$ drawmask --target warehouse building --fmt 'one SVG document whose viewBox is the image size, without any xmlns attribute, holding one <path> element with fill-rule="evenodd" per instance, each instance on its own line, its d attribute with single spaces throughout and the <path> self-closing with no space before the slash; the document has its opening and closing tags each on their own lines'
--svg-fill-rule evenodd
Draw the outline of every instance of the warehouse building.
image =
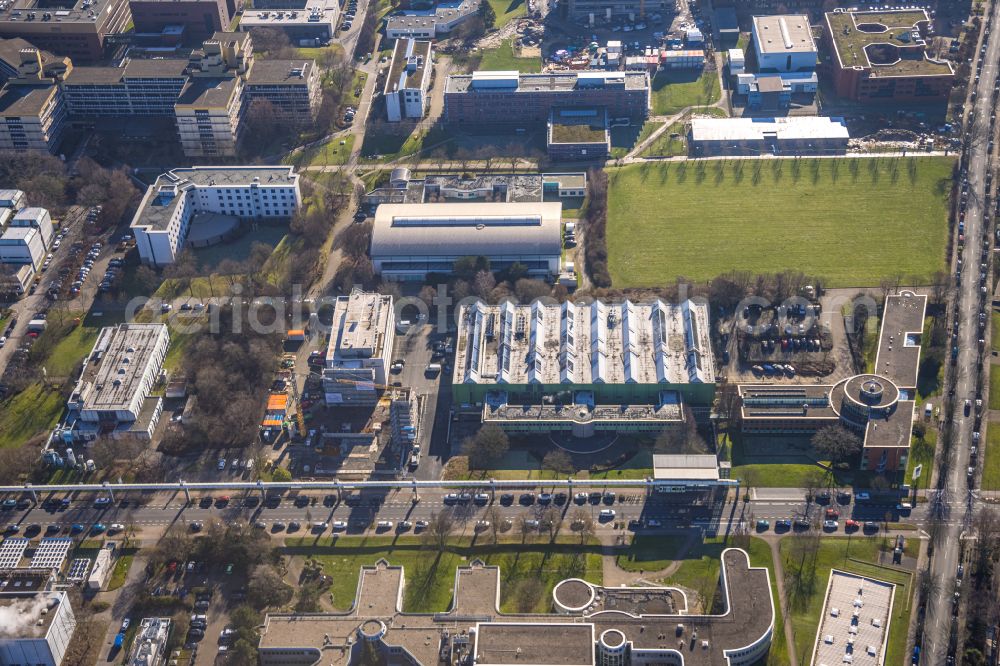
<svg viewBox="0 0 1000 666">
<path fill-rule="evenodd" d="M 514 71 L 477 71 L 467 75 L 453 75 L 448 77 L 444 93 L 444 119 L 449 123 L 504 125 L 548 121 L 553 107 L 603 107 L 611 119 L 627 118 L 644 120 L 650 112 L 650 79 L 646 71 L 611 72 L 597 71 L 563 72 L 539 74 L 524 74 Z"/>
<path fill-rule="evenodd" d="M 397 122 L 403 119 L 419 119 L 425 116 L 430 102 L 428 94 L 433 69 L 431 42 L 406 39 L 396 39 L 389 71 L 385 83 L 384 94 L 388 121 Z"/>
<path fill-rule="evenodd" d="M 619 303 L 544 303 L 490 305 L 480 301 L 460 309 L 452 390 L 456 404 L 483 407 L 483 419 L 511 431 L 567 431 L 578 437 L 588 437 L 600 431 L 658 432 L 685 422 L 684 403 L 701 410 L 712 403 L 715 385 L 715 368 L 711 348 L 708 304 L 688 300 L 676 306 L 659 300 L 643 304 L 626 301 Z"/>
<path fill-rule="evenodd" d="M 831 66 L 837 95 L 861 102 L 880 103 L 890 101 L 946 101 L 950 93 L 955 74 L 950 61 L 933 59 L 928 50 L 928 39 L 931 34 L 931 19 L 924 9 L 911 8 L 895 10 L 853 11 L 838 9 L 825 14 L 825 39 L 832 55 Z"/>
<path fill-rule="evenodd" d="M 298 178 L 293 167 L 273 166 L 249 167 L 206 167 L 175 169 L 160 176 L 147 190 L 131 223 L 141 261 L 147 265 L 162 266 L 173 263 L 186 244 L 206 245 L 221 241 L 237 228 L 241 221 L 256 219 L 290 219 L 302 204 Z"/>
<path fill-rule="evenodd" d="M 157 381 L 170 343 L 167 325 L 127 323 L 102 328 L 92 350 L 85 360 L 81 375 L 67 402 L 67 409 L 77 416 L 75 427 L 79 432 L 116 436 L 129 435 L 148 439 L 155 428 L 162 410 L 162 398 L 150 394 Z"/>
<path fill-rule="evenodd" d="M 813 71 L 817 66 L 818 50 L 812 35 L 808 17 L 804 15 L 753 16 L 752 37 L 760 73 L 772 72 L 786 72 Z"/>
<path fill-rule="evenodd" d="M 376 211 L 370 250 L 370 255 L 376 271 L 386 279 L 403 281 L 422 280 L 430 273 L 451 273 L 458 258 L 470 256 L 483 256 L 489 259 L 492 270 L 503 270 L 515 263 L 524 264 L 531 276 L 542 277 L 559 274 L 562 245 L 561 202 L 537 202 L 533 203 L 456 203 L 382 204 Z"/>
<path fill-rule="evenodd" d="M 70 643 L 76 626 L 76 620 L 66 591 L 43 591 L 37 590 L 16 592 L 14 585 L 7 585 L 0 594 L 0 613 L 5 617 L 18 618 L 18 622 L 6 622 L 0 628 L 0 664 L 29 664 L 33 666 L 60 666 Z"/>
<path fill-rule="evenodd" d="M 323 382 L 326 404 L 331 405 L 375 405 L 378 399 L 378 389 L 386 386 L 394 339 L 395 319 L 392 296 L 355 290 L 351 294 L 337 297 L 332 322 L 332 332 L 327 348 Z"/>
<path fill-rule="evenodd" d="M 849 139 L 848 129 L 843 118 L 812 116 L 791 116 L 772 118 L 692 118 L 688 142 L 693 156 L 729 155 L 808 155 L 841 154 L 846 152 Z"/>
<path fill-rule="evenodd" d="M 753 435 L 810 435 L 829 425 L 840 423 L 860 436 L 863 442 L 860 469 L 879 472 L 906 470 L 917 392 L 917 383 L 923 326 L 927 297 L 909 292 L 888 296 L 884 309 L 876 357 L 874 372 L 850 377 L 832 385 L 797 385 L 759 384 L 740 385 L 738 389 L 741 400 L 741 431 Z"/>
<path fill-rule="evenodd" d="M 95 62 L 104 59 L 109 39 L 126 31 L 131 19 L 128 0 L 67 0 L 63 2 L 51 2 L 47 0 L 23 0 L 18 2 L 5 2 L 0 5 L 0 38 L 23 38 L 36 47 L 61 56 L 68 56 L 81 63 Z"/>
<path fill-rule="evenodd" d="M 767 568 L 751 566 L 746 551 L 727 547 L 720 555 L 719 613 L 711 616 L 693 613 L 680 590 L 662 587 L 600 587 L 575 578 L 561 580 L 552 591 L 553 613 L 537 615 L 509 615 L 499 612 L 501 569 L 478 561 L 456 568 L 453 606 L 446 612 L 431 614 L 403 613 L 401 609 L 405 583 L 403 567 L 391 566 L 384 560 L 361 569 L 354 605 L 345 613 L 294 614 L 276 613 L 266 615 L 258 649 L 262 666 L 306 666 L 320 662 L 334 666 L 361 663 L 363 654 L 384 663 L 432 666 L 444 662 L 488 666 L 507 664 L 581 666 L 618 666 L 654 664 L 693 666 L 749 666 L 766 656 L 773 637 L 775 614 Z"/>
</svg>

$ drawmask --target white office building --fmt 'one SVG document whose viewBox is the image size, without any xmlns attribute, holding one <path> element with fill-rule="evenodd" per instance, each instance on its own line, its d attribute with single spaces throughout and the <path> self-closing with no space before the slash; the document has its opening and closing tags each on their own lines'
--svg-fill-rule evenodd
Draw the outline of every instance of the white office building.
<svg viewBox="0 0 1000 666">
<path fill-rule="evenodd" d="M 397 39 L 395 45 L 389 72 L 386 81 L 384 92 L 388 121 L 397 122 L 403 119 L 419 119 L 424 117 L 429 105 L 429 90 L 433 65 L 431 43 L 427 41 L 417 41 L 413 39 Z"/>
<path fill-rule="evenodd" d="M 43 208 L 37 207 L 28 207 L 20 210 L 14 215 L 10 222 L 10 227 L 15 227 L 34 228 L 39 230 L 41 239 L 45 249 L 47 249 L 51 246 L 54 233 L 52 220 L 49 211 Z"/>
<path fill-rule="evenodd" d="M 482 256 L 489 258 L 492 270 L 502 270 L 515 263 L 525 264 L 531 276 L 542 277 L 559 274 L 562 243 L 561 202 L 538 202 L 518 203 L 502 202 L 498 203 L 451 203 L 383 204 L 376 210 L 370 253 L 376 271 L 389 280 L 423 280 L 429 272 L 451 273 L 458 258 Z"/>
<path fill-rule="evenodd" d="M 60 666 L 75 630 L 76 620 L 67 593 L 63 591 L 38 591 L 29 593 L 0 593 L 0 614 L 8 619 L 0 628 L 0 664 L 15 666 Z"/>
<path fill-rule="evenodd" d="M 78 414 L 77 429 L 115 436 L 126 433 L 142 437 L 150 437 L 162 410 L 162 399 L 149 395 L 158 379 L 169 344 L 168 327 L 163 324 L 125 323 L 101 329 L 92 351 L 85 360 L 81 375 L 67 403 L 68 410 Z"/>
<path fill-rule="evenodd" d="M 338 297 L 334 310 L 331 335 L 328 345 L 323 379 L 325 398 L 328 405 L 352 404 L 359 405 L 374 405 L 377 401 L 377 386 L 386 384 L 394 340 L 395 318 L 392 296 L 355 290 L 350 295 Z"/>
<path fill-rule="evenodd" d="M 30 227 L 8 227 L 0 238 L 0 263 L 30 265 L 36 272 L 40 269 L 45 257 L 45 247 L 40 230 Z"/>
<path fill-rule="evenodd" d="M 813 71 L 817 66 L 818 50 L 806 15 L 753 16 L 752 34 L 754 46 L 757 54 L 758 68 L 761 73 L 779 72 Z"/>
<path fill-rule="evenodd" d="M 147 265 L 162 266 L 173 263 L 188 241 L 192 228 L 201 224 L 198 237 L 208 244 L 221 239 L 221 232 L 213 235 L 212 228 L 229 229 L 218 217 L 223 216 L 232 220 L 274 219 L 291 218 L 302 203 L 298 179 L 293 167 L 273 166 L 247 167 L 206 166 L 176 169 L 163 174 L 147 190 L 131 224 L 141 259 Z"/>
</svg>

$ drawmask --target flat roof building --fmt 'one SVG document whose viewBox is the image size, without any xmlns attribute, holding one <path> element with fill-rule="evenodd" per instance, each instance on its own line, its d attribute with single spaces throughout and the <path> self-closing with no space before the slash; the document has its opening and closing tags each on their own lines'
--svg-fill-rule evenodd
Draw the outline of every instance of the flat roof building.
<svg viewBox="0 0 1000 666">
<path fill-rule="evenodd" d="M 265 28 L 283 32 L 294 44 L 303 39 L 317 40 L 321 43 L 326 43 L 334 37 L 337 23 L 340 16 L 340 8 L 337 0 L 256 0 L 252 6 L 244 9 L 239 26 L 240 31 L 247 31 L 257 28 Z"/>
<path fill-rule="evenodd" d="M 489 257 L 492 270 L 501 270 L 515 263 L 525 264 L 531 276 L 558 275 L 562 244 L 561 202 L 534 202 L 529 203 L 454 203 L 382 204 L 376 211 L 370 250 L 370 254 L 376 271 L 388 280 L 421 280 L 431 273 L 451 273 L 458 258 L 469 256 Z"/>
<path fill-rule="evenodd" d="M 255 61 L 247 76 L 244 92 L 248 114 L 258 100 L 265 101 L 271 104 L 277 121 L 284 124 L 303 128 L 313 122 L 318 114 L 321 98 L 320 73 L 314 60 L 268 60 L 264 59 Z"/>
<path fill-rule="evenodd" d="M 21 227 L 38 229 L 43 245 L 47 249 L 50 247 L 54 234 L 51 216 L 47 209 L 39 207 L 25 207 L 20 210 L 14 215 L 9 224 L 11 228 L 16 228 Z"/>
<path fill-rule="evenodd" d="M 860 469 L 880 472 L 906 470 L 916 398 L 921 340 L 927 297 L 905 291 L 887 298 L 883 313 L 874 373 L 859 374 L 829 385 L 813 385 L 745 384 L 738 387 L 741 403 L 741 429 L 744 434 L 775 435 L 810 434 L 826 426 L 839 423 L 858 434 L 863 443 Z"/>
<path fill-rule="evenodd" d="M 23 265 L 22 264 L 30 265 L 35 272 L 39 271 L 45 257 L 45 245 L 42 239 L 41 233 L 38 229 L 31 227 L 8 227 L 0 237 L 0 263 Z"/>
<path fill-rule="evenodd" d="M 385 31 L 387 39 L 398 39 L 405 38 L 430 40 L 442 38 L 463 22 L 476 15 L 480 5 L 472 0 L 446 0 L 433 3 L 432 7 L 424 9 L 406 8 L 385 18 Z"/>
<path fill-rule="evenodd" d="M 886 650 L 892 613 L 895 585 L 868 577 L 833 569 L 831 571 L 823 609 L 812 653 L 811 664 L 850 664 L 854 666 L 883 666 L 886 662 Z"/>
<path fill-rule="evenodd" d="M 586 172 L 532 174 L 524 173 L 505 174 L 501 173 L 471 174 L 427 174 L 421 178 L 414 178 L 408 168 L 402 167 L 392 170 L 389 182 L 364 195 L 362 202 L 370 211 L 385 203 L 411 204 L 426 203 L 508 202 L 513 203 L 541 202 L 546 199 L 579 198 L 586 196 Z"/>
<path fill-rule="evenodd" d="M 127 60 L 122 67 L 75 67 L 63 80 L 61 87 L 68 113 L 77 118 L 101 118 L 111 116 L 171 116 L 174 112 L 174 106 L 188 78 L 186 71 L 189 61 L 182 59 L 160 59 L 156 60 Z"/>
<path fill-rule="evenodd" d="M 6 586 L 0 596 L 0 610 L 5 620 L 0 626 L 0 664 L 30 664 L 34 666 L 60 666 L 75 630 L 76 622 L 68 595 L 65 591 L 42 591 L 12 592 L 13 586 Z"/>
<path fill-rule="evenodd" d="M 298 176 L 292 166 L 252 166 L 248 167 L 204 166 L 176 169 L 162 174 L 147 190 L 133 218 L 131 225 L 142 262 L 150 265 L 161 266 L 172 263 L 184 247 L 193 226 L 212 221 L 211 216 L 226 216 L 236 220 L 272 218 L 287 219 L 293 216 L 301 204 Z"/>
<path fill-rule="evenodd" d="M 837 95 L 862 102 L 911 101 L 944 101 L 949 97 L 954 80 L 954 70 L 950 62 L 933 58 L 927 50 L 932 21 L 924 9 L 856 11 L 837 9 L 825 14 L 825 39 L 832 55 L 831 66 Z"/>
<path fill-rule="evenodd" d="M 374 405 L 378 398 L 377 387 L 386 385 L 395 334 L 395 316 L 392 296 L 355 290 L 349 295 L 337 297 L 332 322 L 332 331 L 327 348 L 323 381 L 327 405 L 356 404 Z"/>
<path fill-rule="evenodd" d="M 167 654 L 167 645 L 172 626 L 172 620 L 168 617 L 154 617 L 141 619 L 138 633 L 134 639 L 131 652 L 124 666 L 161 666 L 166 662 Z"/>
<path fill-rule="evenodd" d="M 782 154 L 804 155 L 815 154 L 841 154 L 846 152 L 850 136 L 844 118 L 813 116 L 790 116 L 771 118 L 692 118 L 689 138 L 692 154 L 696 156 Z"/>
<path fill-rule="evenodd" d="M 754 16 L 752 30 L 753 43 L 757 56 L 759 72 L 781 72 L 812 71 L 817 67 L 818 50 L 811 31 L 808 15 L 772 15 L 770 16 Z"/>
<path fill-rule="evenodd" d="M 513 71 L 477 71 L 470 74 L 449 76 L 445 84 L 444 99 L 444 118 L 447 122 L 463 124 L 497 124 L 506 125 L 530 122 L 547 122 L 554 107 L 605 107 L 610 118 L 615 119 L 626 117 L 635 119 L 648 117 L 650 109 L 650 80 L 647 71 L 608 72 L 591 71 L 526 74 Z"/>
<path fill-rule="evenodd" d="M 21 0 L 17 2 L 6 2 L 0 5 L 0 38 L 20 37 L 29 41 L 36 47 L 63 56 L 68 56 L 79 62 L 94 62 L 104 58 L 107 38 L 125 32 L 131 18 L 128 0 L 70 0 L 53 4 L 47 0 Z"/>
<path fill-rule="evenodd" d="M 667 14 L 673 11 L 674 6 L 663 0 L 569 0 L 567 7 L 567 13 L 570 18 L 577 21 L 583 21 L 592 26 L 597 22 L 609 22 L 614 19 L 631 22 L 648 18 L 651 13 Z"/>
<path fill-rule="evenodd" d="M 408 39 L 397 39 L 394 49 L 389 71 L 385 82 L 384 95 L 386 103 L 387 118 L 391 122 L 397 122 L 403 119 L 419 119 L 425 117 L 429 104 L 428 92 L 433 68 L 431 42 Z"/>
<path fill-rule="evenodd" d="M 152 324 L 126 323 L 102 328 L 92 350 L 85 360 L 81 375 L 67 403 L 68 410 L 79 415 L 78 425 L 81 429 L 95 430 L 101 433 L 148 435 L 156 425 L 161 409 L 161 398 L 149 396 L 157 381 L 169 344 L 169 334 L 166 324 Z"/>
<path fill-rule="evenodd" d="M 690 613 L 682 593 L 666 587 L 600 587 L 579 579 L 566 579 L 553 589 L 553 602 L 559 614 L 503 614 L 499 609 L 501 570 L 478 561 L 456 569 L 453 606 L 447 612 L 431 614 L 402 613 L 404 571 L 383 561 L 362 568 L 353 609 L 343 613 L 299 614 L 267 614 L 258 647 L 262 666 L 322 663 L 337 666 L 357 663 L 367 644 L 387 663 L 439 664 L 442 653 L 459 662 L 480 665 L 521 664 L 541 666 L 588 666 L 636 663 L 666 663 L 690 666 L 746 666 L 757 662 L 769 649 L 773 635 L 775 614 L 767 568 L 750 566 L 746 551 L 730 548 L 721 552 L 721 612 L 715 616 Z"/>
<path fill-rule="evenodd" d="M 183 28 L 183 37 L 187 40 L 195 40 L 200 41 L 209 37 L 215 32 L 227 29 L 233 17 L 235 4 L 226 0 L 129 0 L 129 5 L 136 33 L 159 34 L 169 27 L 179 26 Z"/>
<path fill-rule="evenodd" d="M 25 194 L 23 191 L 16 189 L 0 189 L 0 208 L 9 209 L 13 211 L 17 211 L 23 208 L 27 205 Z"/>
</svg>

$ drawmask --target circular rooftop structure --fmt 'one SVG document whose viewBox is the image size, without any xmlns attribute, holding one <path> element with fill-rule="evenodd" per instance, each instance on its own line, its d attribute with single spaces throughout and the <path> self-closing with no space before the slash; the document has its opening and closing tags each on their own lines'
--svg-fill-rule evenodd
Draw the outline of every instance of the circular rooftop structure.
<svg viewBox="0 0 1000 666">
<path fill-rule="evenodd" d="M 558 610 L 563 613 L 578 613 L 583 611 L 593 603 L 596 597 L 594 588 L 584 580 L 573 578 L 561 581 L 553 589 L 553 599 Z"/>
<path fill-rule="evenodd" d="M 599 639 L 602 647 L 613 649 L 624 646 L 626 639 L 624 633 L 616 629 L 608 629 L 601 634 Z"/>
<path fill-rule="evenodd" d="M 859 407 L 874 410 L 883 410 L 891 408 L 898 402 L 900 395 L 898 387 L 889 379 L 873 374 L 862 374 L 849 378 L 844 385 L 845 400 L 850 402 Z"/>
<path fill-rule="evenodd" d="M 368 619 L 357 630 L 360 638 L 366 641 L 373 642 L 381 639 L 386 634 L 386 626 L 382 621 L 375 619 Z"/>
</svg>

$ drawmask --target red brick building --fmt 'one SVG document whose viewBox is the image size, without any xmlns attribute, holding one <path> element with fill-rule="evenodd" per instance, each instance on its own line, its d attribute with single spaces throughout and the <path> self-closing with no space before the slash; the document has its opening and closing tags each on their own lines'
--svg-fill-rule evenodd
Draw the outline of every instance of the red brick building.
<svg viewBox="0 0 1000 666">
<path fill-rule="evenodd" d="M 874 11 L 856 12 L 836 10 L 825 15 L 824 39 L 829 56 L 828 62 L 837 95 L 862 102 L 901 101 L 945 101 L 949 96 L 954 78 L 954 69 L 948 61 L 934 59 L 928 51 L 925 36 L 931 20 L 921 8 L 895 11 Z"/>
<path fill-rule="evenodd" d="M 185 30 L 185 41 L 200 42 L 218 32 L 227 30 L 236 8 L 234 0 L 129 0 L 136 33 L 159 33 L 167 26 L 183 26 Z"/>
</svg>

